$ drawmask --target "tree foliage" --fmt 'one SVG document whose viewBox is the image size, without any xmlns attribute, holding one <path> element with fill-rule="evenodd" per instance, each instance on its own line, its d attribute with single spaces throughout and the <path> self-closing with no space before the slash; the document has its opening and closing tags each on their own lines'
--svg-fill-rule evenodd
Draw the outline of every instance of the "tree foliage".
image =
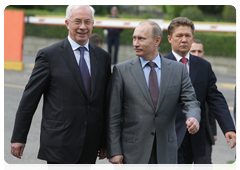
<svg viewBox="0 0 240 170">
<path fill-rule="evenodd" d="M 202 11 L 196 6 L 190 6 L 188 7 L 183 9 L 180 14 L 181 17 L 186 17 L 191 20 L 194 21 L 203 21 L 204 17 L 204 15 Z"/>
<path fill-rule="evenodd" d="M 213 14 L 220 13 L 221 13 L 224 7 L 224 5 L 198 5 L 199 8 L 205 13 Z"/>
<path fill-rule="evenodd" d="M 236 22 L 236 8 L 235 7 L 230 5 L 225 5 L 227 6 L 224 6 L 222 14 L 223 19 L 228 20 L 226 21 Z"/>
</svg>

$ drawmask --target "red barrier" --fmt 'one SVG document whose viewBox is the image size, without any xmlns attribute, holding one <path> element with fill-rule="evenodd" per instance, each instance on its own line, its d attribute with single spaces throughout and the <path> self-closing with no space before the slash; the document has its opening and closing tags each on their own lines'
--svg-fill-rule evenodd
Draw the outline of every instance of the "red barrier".
<svg viewBox="0 0 240 170">
<path fill-rule="evenodd" d="M 17 70 L 22 70 L 24 69 L 24 65 L 22 61 L 23 50 L 23 46 L 24 30 L 25 26 L 24 17 L 25 15 L 23 11 L 8 10 L 4 10 L 4 69 Z"/>
</svg>

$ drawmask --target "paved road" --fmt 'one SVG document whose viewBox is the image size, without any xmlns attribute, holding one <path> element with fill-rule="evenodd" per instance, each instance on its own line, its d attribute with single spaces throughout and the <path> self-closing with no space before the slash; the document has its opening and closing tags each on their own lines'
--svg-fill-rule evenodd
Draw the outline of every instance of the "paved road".
<svg viewBox="0 0 240 170">
<path fill-rule="evenodd" d="M 12 164 L 45 164 L 45 161 L 37 160 L 37 154 L 39 146 L 40 126 L 41 115 L 42 101 L 41 101 L 35 114 L 32 123 L 27 142 L 26 147 L 24 151 L 24 155 L 21 160 L 14 157 L 10 154 L 10 140 L 13 128 L 14 121 L 15 115 L 24 87 L 28 80 L 32 70 L 32 63 L 34 63 L 34 56 L 24 55 L 23 60 L 25 64 L 25 70 L 20 72 L 14 71 L 5 70 L 4 73 L 4 157 L 6 162 Z M 222 133 L 218 126 L 218 139 L 215 146 L 213 148 L 213 154 L 212 158 L 214 164 L 224 164 L 227 162 L 235 159 L 235 149 L 230 149 L 226 142 L 225 138 Z M 217 75 L 218 81 L 218 85 L 219 89 L 224 95 L 228 103 L 230 108 L 231 114 L 233 113 L 234 93 L 234 89 L 236 82 L 236 76 L 231 76 Z M 102 161 L 97 161 L 98 164 L 104 164 L 109 162 L 106 159 Z"/>
</svg>

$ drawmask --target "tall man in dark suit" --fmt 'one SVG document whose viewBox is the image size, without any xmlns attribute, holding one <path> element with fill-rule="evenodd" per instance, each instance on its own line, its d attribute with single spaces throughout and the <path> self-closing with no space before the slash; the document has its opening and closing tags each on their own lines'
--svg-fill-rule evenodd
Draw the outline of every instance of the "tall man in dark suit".
<svg viewBox="0 0 240 170">
<path fill-rule="evenodd" d="M 43 107 L 41 128 L 40 147 L 38 155 L 39 159 L 45 160 L 49 163 L 64 163 L 71 164 L 76 163 L 87 164 L 91 164 L 95 163 L 97 155 L 102 159 L 106 157 L 104 128 L 105 129 L 106 94 L 110 73 L 111 58 L 109 54 L 95 45 L 91 44 L 88 40 L 93 28 L 94 18 L 94 9 L 90 6 L 68 6 L 66 13 L 66 18 L 65 22 L 69 32 L 69 36 L 62 41 L 39 51 L 36 58 L 33 72 L 25 89 L 18 109 L 16 115 L 15 124 L 11 142 L 11 152 L 16 158 L 21 158 L 25 145 L 32 118 L 42 95 L 44 99 Z"/>
<path fill-rule="evenodd" d="M 195 93 L 191 83 L 186 69 L 182 64 L 163 58 L 158 52 L 162 37 L 162 31 L 158 24 L 152 21 L 146 21 L 140 23 L 136 28 L 133 35 L 133 45 L 137 58 L 121 63 L 114 67 L 113 74 L 110 83 L 109 112 L 107 119 L 107 150 L 110 163 L 143 164 L 172 164 L 177 163 L 177 138 L 175 130 L 175 117 L 177 105 L 180 100 L 183 104 L 183 115 L 185 118 L 185 125 L 191 134 L 195 133 L 199 130 L 200 112 L 199 103 L 196 99 Z"/>
<path fill-rule="evenodd" d="M 228 106 L 224 97 L 221 92 L 218 91 L 216 84 L 216 77 L 213 71 L 212 72 L 211 64 L 205 60 L 199 57 L 194 56 L 189 53 L 192 43 L 194 39 L 194 24 L 188 19 L 184 17 L 179 17 L 174 19 L 173 19 L 168 28 L 168 40 L 172 47 L 172 52 L 165 56 L 166 58 L 177 61 L 180 61 L 184 63 L 188 71 L 194 88 L 197 96 L 197 100 L 201 103 L 201 116 L 200 129 L 197 133 L 193 135 L 188 132 L 184 124 L 184 117 L 182 116 L 181 105 L 179 105 L 177 110 L 176 117 L 176 128 L 178 144 L 178 163 L 181 164 L 192 163 L 195 156 L 196 157 L 201 157 L 205 156 L 205 143 L 206 139 L 205 134 L 205 103 L 206 101 L 210 109 L 213 113 L 221 128 L 221 129 L 225 135 L 228 145 L 231 145 L 230 139 L 232 139 L 232 144 L 231 148 L 235 147 L 236 143 L 236 136 L 235 129 L 232 118 L 229 111 Z"/>
<path fill-rule="evenodd" d="M 206 103 L 205 104 L 205 114 L 205 119 L 206 137 L 206 155 L 203 157 L 194 157 L 194 163 L 197 164 L 212 164 L 212 145 L 214 145 L 216 140 L 217 140 L 217 130 L 216 123 L 214 115 L 211 111 Z M 190 54 L 203 58 L 204 58 L 204 47 L 201 41 L 197 39 L 194 39 L 190 49 Z"/>
</svg>

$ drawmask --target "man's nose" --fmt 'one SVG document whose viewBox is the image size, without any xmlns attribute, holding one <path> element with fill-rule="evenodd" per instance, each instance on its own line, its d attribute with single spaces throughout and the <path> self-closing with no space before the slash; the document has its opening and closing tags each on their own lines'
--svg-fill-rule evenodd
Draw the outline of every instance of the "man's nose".
<svg viewBox="0 0 240 170">
<path fill-rule="evenodd" d="M 85 29 L 86 27 L 84 22 L 82 22 L 79 26 L 80 29 Z"/>
<path fill-rule="evenodd" d="M 186 36 L 183 36 L 182 39 L 183 42 L 186 42 L 187 40 Z"/>
<path fill-rule="evenodd" d="M 133 40 L 133 46 L 138 46 L 139 44 L 137 39 Z"/>
</svg>

